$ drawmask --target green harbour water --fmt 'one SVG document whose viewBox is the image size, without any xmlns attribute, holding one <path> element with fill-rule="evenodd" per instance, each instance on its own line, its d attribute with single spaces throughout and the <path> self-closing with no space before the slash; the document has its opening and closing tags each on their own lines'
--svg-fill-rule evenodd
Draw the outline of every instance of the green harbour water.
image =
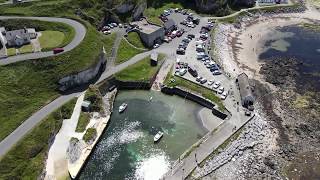
<svg viewBox="0 0 320 180">
<path fill-rule="evenodd" d="M 79 179 L 106 179 L 111 180 L 134 179 L 145 179 L 149 180 L 158 179 L 169 170 L 171 165 L 176 161 L 183 152 L 208 132 L 202 125 L 197 116 L 202 107 L 192 102 L 176 96 L 170 96 L 154 91 L 120 91 L 118 94 L 114 104 L 114 109 L 108 127 L 104 133 L 81 173 Z M 163 131 L 164 135 L 160 142 L 155 144 L 153 141 L 153 137 L 159 130 Z M 118 113 L 118 108 L 124 101 L 129 105 L 123 113 Z"/>
</svg>

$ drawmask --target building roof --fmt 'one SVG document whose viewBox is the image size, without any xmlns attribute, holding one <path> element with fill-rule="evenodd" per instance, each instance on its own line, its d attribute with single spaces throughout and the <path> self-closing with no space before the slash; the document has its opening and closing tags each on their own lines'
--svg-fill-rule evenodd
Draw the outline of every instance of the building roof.
<svg viewBox="0 0 320 180">
<path fill-rule="evenodd" d="M 164 25 L 165 29 L 170 29 L 171 27 L 176 25 L 175 21 L 172 19 L 167 19 L 169 20 L 165 22 Z"/>
<path fill-rule="evenodd" d="M 144 19 L 141 21 L 137 21 L 130 23 L 133 25 L 138 25 L 140 29 L 139 31 L 146 34 L 150 34 L 162 28 L 161 26 L 157 26 L 157 25 L 150 24 Z"/>
<path fill-rule="evenodd" d="M 253 97 L 250 84 L 249 85 L 249 80 L 247 75 L 244 73 L 240 73 L 242 74 L 238 75 L 238 84 L 240 92 L 241 97 L 242 99 L 249 96 Z"/>
<path fill-rule="evenodd" d="M 87 108 L 90 106 L 91 102 L 86 100 L 84 101 L 83 102 L 81 106 Z"/>
<path fill-rule="evenodd" d="M 157 61 L 158 59 L 158 53 L 154 51 L 151 53 L 151 60 L 153 60 Z"/>
<path fill-rule="evenodd" d="M 7 41 L 11 41 L 15 39 L 16 37 L 18 38 L 25 39 L 29 37 L 29 34 L 28 34 L 26 29 L 18 29 L 20 30 L 7 31 L 5 32 L 5 36 L 7 40 Z"/>
</svg>

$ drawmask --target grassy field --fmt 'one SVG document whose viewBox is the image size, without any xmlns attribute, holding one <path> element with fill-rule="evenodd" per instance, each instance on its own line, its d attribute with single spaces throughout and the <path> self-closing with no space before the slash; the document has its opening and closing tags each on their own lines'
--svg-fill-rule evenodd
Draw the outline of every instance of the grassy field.
<svg viewBox="0 0 320 180">
<path fill-rule="evenodd" d="M 90 114 L 85 112 L 83 112 L 81 111 L 78 123 L 76 128 L 76 132 L 84 132 L 86 128 L 86 127 L 90 121 Z"/>
<path fill-rule="evenodd" d="M 138 48 L 140 48 L 144 49 L 145 47 L 140 38 L 139 34 L 136 32 L 130 32 L 127 37 L 126 37 L 129 42 L 133 45 Z"/>
<path fill-rule="evenodd" d="M 160 67 L 161 61 L 163 61 L 165 56 L 163 55 L 159 55 L 159 59 L 158 66 L 151 66 L 150 63 L 150 56 L 149 56 L 134 64 L 115 74 L 116 79 L 123 81 L 147 81 L 151 79 Z"/>
<path fill-rule="evenodd" d="M 50 102 L 59 95 L 57 82 L 61 77 L 84 69 L 90 66 L 96 62 L 98 56 L 102 49 L 102 36 L 91 25 L 86 24 L 88 30 L 82 43 L 73 50 L 64 54 L 58 56 L 35 60 L 31 60 L 12 64 L 5 66 L 0 66 L 0 101 L 1 105 L 0 114 L 0 141 L 9 134 L 26 119 L 33 113 L 46 104 Z M 106 49 L 110 49 L 112 47 L 105 47 Z"/>
<path fill-rule="evenodd" d="M 39 41 L 42 49 L 52 49 L 57 47 L 61 47 L 65 38 L 65 34 L 63 32 L 57 31 L 47 30 L 45 31 L 41 31 L 41 36 L 39 37 Z"/>
<path fill-rule="evenodd" d="M 115 63 L 117 64 L 121 64 L 121 63 L 125 62 L 136 55 L 143 52 L 144 51 L 133 47 L 127 42 L 123 39 L 122 39 L 119 46 L 118 51 L 118 52 Z"/>
<path fill-rule="evenodd" d="M 25 45 L 20 48 L 19 49 L 20 54 L 31 53 L 33 52 L 33 48 L 32 44 L 27 44 L 29 45 Z"/>
<path fill-rule="evenodd" d="M 37 179 L 41 173 L 44 167 L 45 160 L 48 149 L 49 143 L 52 138 L 59 130 L 62 124 L 62 117 L 70 118 L 76 101 L 76 99 L 73 99 L 51 114 L 47 117 L 20 141 L 0 160 L 0 179 Z"/>
<path fill-rule="evenodd" d="M 221 100 L 213 91 L 203 87 L 197 84 L 183 79 L 177 76 L 168 75 L 166 78 L 165 83 L 163 83 L 170 87 L 174 87 L 177 86 L 185 88 L 202 95 L 204 97 L 210 100 L 216 104 L 218 105 L 218 109 L 222 111 L 225 109 L 225 108 L 222 101 Z M 174 79 L 175 81 L 176 82 L 172 82 L 171 79 Z"/>
</svg>

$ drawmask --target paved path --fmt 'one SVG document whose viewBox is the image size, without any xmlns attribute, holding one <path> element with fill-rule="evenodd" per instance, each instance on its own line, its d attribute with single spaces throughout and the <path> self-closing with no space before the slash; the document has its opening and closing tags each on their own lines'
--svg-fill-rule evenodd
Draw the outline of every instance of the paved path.
<svg viewBox="0 0 320 180">
<path fill-rule="evenodd" d="M 58 98 L 47 105 L 43 107 L 26 120 L 0 143 L 0 157 L 2 156 L 16 144 L 20 140 L 34 127 L 52 112 L 70 100 L 74 97 L 78 96 L 82 92 L 77 92 L 79 93 L 75 93 L 67 95 L 63 95 Z M 115 66 L 111 66 L 107 67 L 106 71 L 102 74 L 96 84 L 129 66 L 137 62 L 147 56 L 151 54 L 152 51 L 147 51 L 142 53 L 135 56 L 129 60 L 119 65 Z M 162 45 L 154 51 L 165 54 L 171 58 L 168 58 L 172 61 L 175 61 L 175 51 L 182 38 L 175 38 L 171 43 Z M 38 17 L 21 17 L 22 18 L 44 20 L 49 20 L 61 22 L 58 20 L 64 21 L 68 21 L 78 23 L 78 22 L 72 20 L 60 18 Z M 184 34 L 183 38 L 189 33 L 195 34 L 199 31 L 201 26 L 205 24 L 205 19 L 200 24 L 200 25 L 195 28 L 188 28 L 191 30 L 189 32 Z M 20 17 L 6 17 L 0 16 L 0 21 L 1 19 L 20 18 Z M 84 32 L 83 36 L 85 36 L 85 28 Z M 115 55 L 117 50 L 116 49 L 114 55 Z M 24 58 L 19 61 L 25 60 Z"/>
<path fill-rule="evenodd" d="M 53 54 L 53 51 L 24 54 L 13 56 L 8 57 L 6 58 L 0 59 L 0 65 L 5 65 L 21 61 L 25 61 L 26 60 L 43 58 L 53 56 L 59 55 L 67 52 L 73 49 L 79 45 L 82 41 L 84 38 L 86 33 L 86 29 L 85 26 L 78 22 L 74 20 L 64 18 L 44 17 L 29 17 L 9 16 L 0 16 L 0 20 L 13 19 L 22 19 L 37 20 L 53 22 L 57 22 L 64 23 L 71 26 L 75 29 L 75 36 L 73 40 L 66 46 L 64 48 L 64 52 L 57 54 Z"/>
</svg>

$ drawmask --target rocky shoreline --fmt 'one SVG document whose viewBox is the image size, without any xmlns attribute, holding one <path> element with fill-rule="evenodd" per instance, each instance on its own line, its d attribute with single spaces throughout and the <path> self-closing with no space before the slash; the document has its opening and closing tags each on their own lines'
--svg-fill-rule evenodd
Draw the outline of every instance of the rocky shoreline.
<svg viewBox="0 0 320 180">
<path fill-rule="evenodd" d="M 239 33 L 243 33 L 250 24 L 250 21 L 258 22 L 254 21 L 255 17 L 259 17 L 259 21 L 265 23 L 271 21 L 271 17 L 280 18 L 275 14 L 305 12 L 304 6 L 300 8 L 294 8 L 284 11 L 266 12 L 253 14 L 253 18 L 248 16 L 239 18 L 235 24 L 219 24 L 214 42 L 217 46 L 216 53 L 218 59 L 222 59 L 222 63 L 226 66 L 225 70 L 232 74 L 236 74 L 243 71 L 251 73 L 255 87 L 254 93 L 256 97 L 255 110 L 257 116 L 243 128 L 236 140 L 230 140 L 209 158 L 202 163 L 193 173 L 190 179 L 196 179 L 195 177 L 203 179 L 314 179 L 320 179 L 320 126 L 319 122 L 320 112 L 320 107 L 319 80 L 316 73 L 306 73 L 302 72 L 304 66 L 309 66 L 302 61 L 293 57 L 278 57 L 258 62 L 254 65 L 248 67 L 242 62 L 237 60 L 239 57 L 239 50 L 243 49 L 242 44 L 237 41 Z M 282 19 L 279 24 L 283 23 L 286 19 Z M 230 32 L 231 40 L 227 37 Z M 233 53 L 228 53 L 231 48 Z M 251 20 L 246 22 L 247 17 Z M 296 14 L 291 16 L 296 18 Z M 237 23 L 242 24 L 237 27 Z M 253 64 L 248 60 L 249 64 Z M 258 67 L 255 69 L 250 67 Z"/>
</svg>

